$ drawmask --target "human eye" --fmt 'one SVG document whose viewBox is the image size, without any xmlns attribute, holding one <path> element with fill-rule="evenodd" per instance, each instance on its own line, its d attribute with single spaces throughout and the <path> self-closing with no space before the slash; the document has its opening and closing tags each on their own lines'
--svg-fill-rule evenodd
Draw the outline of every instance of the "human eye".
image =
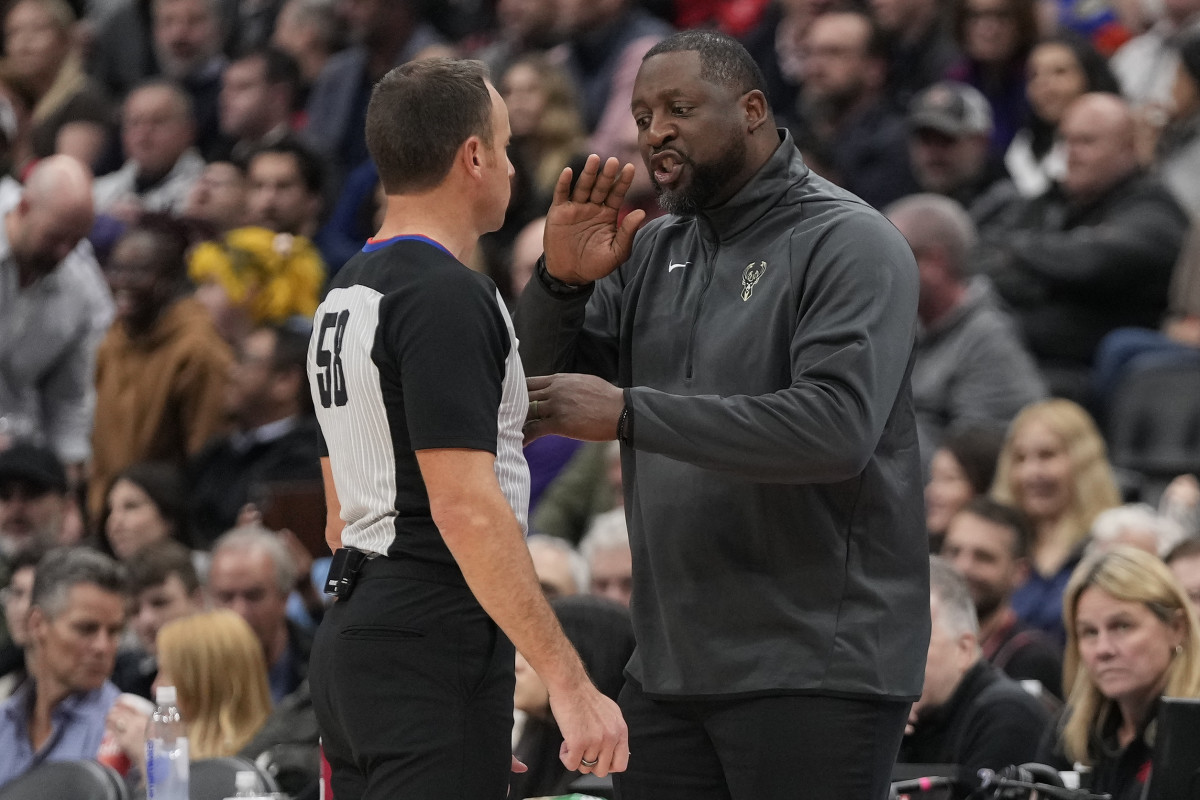
<svg viewBox="0 0 1200 800">
<path fill-rule="evenodd" d="M 688 116 L 692 112 L 693 107 L 689 105 L 678 103 L 676 103 L 671 106 L 671 113 L 676 116 Z"/>
<path fill-rule="evenodd" d="M 636 127 L 640 130 L 646 129 L 650 123 L 650 118 L 648 114 L 635 114 L 634 119 Z"/>
</svg>

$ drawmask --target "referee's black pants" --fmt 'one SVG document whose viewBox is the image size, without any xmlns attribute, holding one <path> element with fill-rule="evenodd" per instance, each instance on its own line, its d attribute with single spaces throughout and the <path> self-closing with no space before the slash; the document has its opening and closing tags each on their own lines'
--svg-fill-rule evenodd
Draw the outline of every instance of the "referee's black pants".
<svg viewBox="0 0 1200 800">
<path fill-rule="evenodd" d="M 736 699 L 695 699 L 661 700 L 649 698 L 635 681 L 628 680 L 620 695 L 620 705 L 631 734 L 629 770 L 614 775 L 617 800 L 881 800 L 888 797 L 892 767 L 900 745 L 910 703 L 798 695 L 777 695 Z"/>
<path fill-rule="evenodd" d="M 326 757 L 332 769 L 332 789 L 337 800 L 426 799 L 505 800 L 510 776 L 514 653 L 511 643 L 483 611 L 456 569 L 400 559 L 378 558 L 366 563 L 350 599 L 334 603 L 325 615 L 314 642 L 309 675 Z"/>
</svg>

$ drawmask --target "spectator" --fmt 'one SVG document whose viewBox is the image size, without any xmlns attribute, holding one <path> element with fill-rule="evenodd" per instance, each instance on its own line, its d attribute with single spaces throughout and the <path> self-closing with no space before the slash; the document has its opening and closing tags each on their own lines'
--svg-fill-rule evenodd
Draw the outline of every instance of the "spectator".
<svg viewBox="0 0 1200 800">
<path fill-rule="evenodd" d="M 12 80 L 28 94 L 31 106 L 31 127 L 29 133 L 32 158 L 39 159 L 58 153 L 73 156 L 88 166 L 95 167 L 106 148 L 110 132 L 110 108 L 104 89 L 84 73 L 82 63 L 74 45 L 76 15 L 64 0 L 21 0 L 9 6 L 5 17 L 4 36 L 5 65 Z"/>
<path fill-rule="evenodd" d="M 70 517 L 77 513 L 70 495 L 66 470 L 51 450 L 26 444 L 18 444 L 0 452 L 0 581 L 8 577 L 7 560 L 20 549 L 33 544 L 48 546 L 64 543 L 64 531 Z"/>
<path fill-rule="evenodd" d="M 1179 45 L 1179 63 L 1171 89 L 1171 100 L 1163 114 L 1142 113 L 1141 121 L 1149 117 L 1157 123 L 1148 127 L 1151 133 L 1145 145 L 1144 160 L 1152 162 L 1155 170 L 1193 219 L 1200 215 L 1200 151 L 1200 33 L 1195 33 Z"/>
<path fill-rule="evenodd" d="M 281 324 L 295 317 L 309 319 L 315 311 L 325 279 L 325 273 L 320 254 L 306 237 L 279 233 L 263 227 L 244 227 L 230 231 L 221 240 L 202 243 L 189 255 L 189 275 L 198 288 L 194 296 L 208 311 L 219 333 L 226 342 L 236 345 L 258 324 Z"/>
<path fill-rule="evenodd" d="M 670 26 L 647 12 L 632 0 L 565 0 L 557 3 L 556 27 L 565 42 L 561 52 L 565 57 L 565 67 L 578 89 L 585 127 L 590 135 L 588 150 L 604 157 L 615 156 L 623 163 L 632 162 L 639 173 L 639 182 L 648 182 L 637 148 L 637 130 L 629 111 L 634 81 L 643 57 L 653 45 L 672 32 Z"/>
<path fill-rule="evenodd" d="M 1004 175 L 989 154 L 990 140 L 993 127 L 990 105 L 978 90 L 966 84 L 949 81 L 944 81 L 928 88 L 915 97 L 908 109 L 908 151 L 916 180 L 922 191 L 943 195 L 955 200 L 971 211 L 976 200 L 985 195 Z"/>
<path fill-rule="evenodd" d="M 527 797 L 567 793 L 572 782 L 581 778 L 580 773 L 566 770 L 559 759 L 563 738 L 551 710 L 546 686 L 521 655 L 516 653 L 515 715 L 520 721 L 514 729 L 514 755 L 527 765 L 528 771 L 513 775 L 509 793 L 511 797 Z M 601 692 L 615 701 L 624 683 L 623 670 L 634 650 L 632 624 L 627 609 L 616 603 L 603 598 L 582 595 L 555 598 L 551 604 L 567 638 L 578 652 L 588 674 Z"/>
<path fill-rule="evenodd" d="M 1136 800 L 1144 796 L 1154 752 L 1153 735 L 1147 729 L 1155 718 L 1159 696 L 1200 698 L 1200 627 L 1185 595 L 1160 559 L 1132 548 L 1119 548 L 1087 559 L 1072 575 L 1063 603 L 1068 638 L 1064 672 L 1069 711 L 1061 725 L 1051 729 L 1038 760 L 1064 770 L 1075 762 L 1091 768 L 1089 791 L 1111 794 L 1114 800 Z"/>
<path fill-rule="evenodd" d="M 317 231 L 322 205 L 324 186 L 324 173 L 320 159 L 305 146 L 294 140 L 286 139 L 267 145 L 252 154 L 248 161 L 247 219 L 250 224 L 266 228 L 273 231 L 312 239 Z"/>
<path fill-rule="evenodd" d="M 1193 608 L 1194 613 L 1200 614 L 1200 539 L 1190 538 L 1179 543 L 1166 556 L 1165 561 L 1188 598 Z"/>
<path fill-rule="evenodd" d="M 521 57 L 545 51 L 555 44 L 557 29 L 555 18 L 558 11 L 558 3 L 538 0 L 497 0 L 495 7 L 496 19 L 494 37 L 475 57 L 488 65 L 490 75 L 498 77 L 504 75 L 515 61 Z"/>
<path fill-rule="evenodd" d="M 1127 375 L 1141 369 L 1161 365 L 1200 365 L 1200 227 L 1193 223 L 1186 236 L 1180 255 L 1173 268 L 1168 293 L 1167 311 L 1158 329 L 1136 327 L 1120 328 L 1106 335 L 1097 348 L 1091 380 L 1091 397 L 1097 408 L 1104 412 L 1118 388 Z"/>
<path fill-rule="evenodd" d="M 130 579 L 129 591 L 132 599 L 131 624 L 137 643 L 118 652 L 113 681 L 120 690 L 153 699 L 152 686 L 158 674 L 157 637 L 159 630 L 170 621 L 201 612 L 204 608 L 204 596 L 190 551 L 178 542 L 160 541 L 141 548 L 127 562 Z"/>
<path fill-rule="evenodd" d="M 1007 424 L 1024 406 L 1046 396 L 1046 388 L 1010 317 L 1004 312 L 986 277 L 968 278 L 970 253 L 976 241 L 976 230 L 965 210 L 955 201 L 943 196 L 926 194 L 907 197 L 888 207 L 887 216 L 908 241 L 917 261 L 920 283 L 918 314 L 920 323 L 911 378 L 921 452 L 926 469 L 946 430 L 957 425 L 976 423 Z"/>
<path fill-rule="evenodd" d="M 152 0 L 152 12 L 154 49 L 161 75 L 179 85 L 191 100 L 197 149 L 206 157 L 214 155 L 220 140 L 219 117 L 219 98 L 222 86 L 222 74 L 228 62 L 221 50 L 225 24 L 221 16 L 220 0 Z"/>
<path fill-rule="evenodd" d="M 1170 272 L 1181 247 L 1187 223 L 1186 215 L 1163 185 L 1140 169 L 1135 151 L 1133 116 L 1124 101 L 1112 94 L 1089 93 L 1070 104 L 1060 125 L 1068 159 L 1063 181 L 1043 195 L 1018 204 L 1012 219 L 985 232 L 979 267 L 992 277 L 1002 297 L 1012 306 L 1030 348 L 1042 367 L 1060 369 L 1077 379 L 1091 364 L 1095 350 L 1104 334 L 1123 325 L 1154 326 L 1165 309 Z M 1056 384 L 1051 379 L 1051 392 L 1079 396 L 1082 387 Z"/>
<path fill-rule="evenodd" d="M 186 497 L 179 469 L 170 463 L 137 462 L 118 473 L 107 494 L 99 528 L 103 531 L 97 548 L 123 563 L 128 563 L 145 547 L 171 540 L 186 544 L 191 541 L 185 513 Z"/>
<path fill-rule="evenodd" d="M 1027 63 L 1025 88 L 1029 112 L 1004 154 L 1004 164 L 1018 193 L 1024 197 L 1035 197 L 1049 190 L 1053 184 L 1063 178 L 1066 168 L 1065 146 L 1059 137 L 1059 125 L 1067 108 L 1079 97 L 1090 92 L 1117 92 L 1117 83 L 1105 60 L 1086 39 L 1069 33 L 1064 33 L 1040 41 L 1031 52 Z"/>
<path fill-rule="evenodd" d="M 190 189 L 204 171 L 204 160 L 194 147 L 196 130 L 194 114 L 189 96 L 176 84 L 163 80 L 156 80 L 140 86 L 130 93 L 123 106 L 121 137 L 127 160 L 121 168 L 97 180 L 94 189 L 96 211 L 129 222 L 142 212 L 181 214 Z"/>
<path fill-rule="evenodd" d="M 888 54 L 886 95 L 901 109 L 909 106 L 914 96 L 941 79 L 960 57 L 957 46 L 947 30 L 938 0 L 871 0 L 870 7 L 877 25 L 887 40 Z"/>
<path fill-rule="evenodd" d="M 229 18 L 229 23 L 224 45 L 225 52 L 232 57 L 236 58 L 264 47 L 268 44 L 278 24 L 278 18 L 285 0 L 225 0 L 224 4 Z"/>
<path fill-rule="evenodd" d="M 96 348 L 113 318 L 113 303 L 89 244 L 82 239 L 92 227 L 91 176 L 77 161 L 64 155 L 45 159 L 31 170 L 24 189 L 19 193 L 1 193 L 0 208 L 4 213 L 0 246 L 0 316 L 7 330 L 0 340 L 0 417 L 5 420 L 0 437 L 11 439 L 29 438 L 46 444 L 76 473 L 90 454 L 89 442 L 95 398 L 92 379 Z"/>
<path fill-rule="evenodd" d="M 214 435 L 224 430 L 224 400 L 232 358 L 230 350 L 217 333 L 206 311 L 190 296 L 184 258 L 189 243 L 180 223 L 163 216 L 147 216 L 130 229 L 117 244 L 109 264 L 109 277 L 119 309 L 119 317 L 99 350 L 97 374 L 97 414 L 105 424 L 96 428 L 93 439 L 94 454 L 89 492 L 89 511 L 98 515 L 110 482 L 124 468 L 138 461 L 162 461 L 181 466 Z"/>
<path fill-rule="evenodd" d="M 547 599 L 583 594 L 589 585 L 587 567 L 587 562 L 571 544 L 562 539 L 542 534 L 531 534 L 526 541 L 537 577 Z"/>
<path fill-rule="evenodd" d="M 1028 406 L 1012 422 L 999 460 L 992 495 L 995 500 L 1018 508 L 1035 528 L 1030 553 L 1030 579 L 1015 591 L 1011 602 L 1020 620 L 1064 640 L 1061 598 L 1067 582 L 1086 545 L 1089 529 L 1100 512 L 1120 504 L 1120 497 L 1106 453 L 1105 444 L 1091 417 L 1078 405 L 1066 399 L 1052 399 Z"/>
<path fill-rule="evenodd" d="M 909 164 L 904 120 L 885 99 L 886 61 L 881 37 L 868 15 L 851 11 L 837 11 L 820 15 L 811 23 L 805 42 L 804 82 L 801 93 L 804 118 L 828 158 L 833 180 L 878 209 L 918 189 Z"/>
<path fill-rule="evenodd" d="M 342 28 L 341 21 L 336 11 L 334 0 L 287 0 L 281 8 L 270 40 L 272 45 L 291 56 L 297 64 L 300 74 L 300 88 L 297 98 L 297 106 L 302 107 L 306 104 L 309 91 L 332 56 L 341 48 Z"/>
<path fill-rule="evenodd" d="M 963 56 L 962 60 L 948 71 L 946 78 L 970 84 L 982 92 L 992 106 L 994 122 L 991 151 L 994 157 L 1001 158 L 1026 114 L 1025 81 L 1026 58 L 1038 38 L 1035 0 L 955 0 L 952 7 L 954 35 Z"/>
<path fill-rule="evenodd" d="M 219 127 L 224 140 L 216 152 L 218 159 L 228 154 L 232 160 L 244 161 L 261 148 L 277 144 L 292 132 L 292 115 L 299 89 L 299 67 L 291 56 L 274 48 L 265 48 L 250 52 L 232 61 L 223 73 L 219 104 Z"/>
<path fill-rule="evenodd" d="M 959 765 L 963 777 L 973 777 L 981 769 L 1000 770 L 1006 766 L 1031 761 L 1037 751 L 1039 738 L 1049 722 L 1049 713 L 1039 701 L 981 656 L 978 625 L 973 601 L 965 583 L 946 562 L 935 556 L 931 558 L 930 594 L 932 626 L 922 694 L 911 710 L 909 728 L 901 745 L 898 763 L 934 763 Z M 951 797 L 965 799 L 971 790 L 955 788 Z"/>
<path fill-rule="evenodd" d="M 117 0 L 111 8 L 97 19 L 88 57 L 87 73 L 95 78 L 114 98 L 121 99 L 135 86 L 158 73 L 152 36 L 151 5 L 153 0 Z"/>
<path fill-rule="evenodd" d="M 61 549 L 50 552 L 37 566 L 28 616 L 30 678 L 0 708 L 0 772 L 0 786 L 44 762 L 95 758 L 103 735 L 105 717 L 120 691 L 109 681 L 126 614 L 125 571 L 108 557 L 85 549 Z"/>
<path fill-rule="evenodd" d="M 3 606 L 3 619 L 5 634 L 0 643 L 0 702 L 12 695 L 25 681 L 28 675 L 26 651 L 29 645 L 28 615 L 37 565 L 47 552 L 47 547 L 35 542 L 22 547 L 13 554 L 8 565 L 10 575 L 5 586 L 0 592 L 0 602 Z"/>
<path fill-rule="evenodd" d="M 1019 511 L 984 497 L 973 500 L 952 518 L 940 554 L 964 580 L 971 595 L 979 622 L 979 638 L 983 658 L 1016 681 L 1038 681 L 1042 689 L 1059 699 L 1063 697 L 1061 646 L 1043 633 L 1019 621 L 1011 605 L 1012 593 L 1029 578 L 1029 550 L 1033 535 L 1029 522 Z"/>
<path fill-rule="evenodd" d="M 206 165 L 188 195 L 182 213 L 184 219 L 207 226 L 214 235 L 222 235 L 243 224 L 246 219 L 246 203 L 247 183 L 244 163 L 229 161 L 215 161 Z"/>
<path fill-rule="evenodd" d="M 1140 106 L 1167 107 L 1171 98 L 1171 87 L 1176 75 L 1179 58 L 1179 45 L 1191 34 L 1200 33 L 1200 0 L 1167 0 L 1159 6 L 1160 11 L 1150 28 L 1127 42 L 1114 53 L 1110 64 L 1120 83 L 1122 93 L 1130 102 Z"/>
<path fill-rule="evenodd" d="M 930 462 L 929 479 L 925 488 L 926 522 L 930 540 L 930 552 L 940 552 L 945 533 L 951 519 L 975 498 L 988 493 L 992 487 L 999 455 L 1004 442 L 1004 429 L 990 426 L 967 426 L 960 429 L 948 431 Z"/>
<path fill-rule="evenodd" d="M 214 543 L 208 579 L 208 594 L 214 606 L 234 611 L 248 623 L 259 641 L 266 660 L 271 698 L 277 704 L 298 689 L 306 676 L 312 643 L 311 636 L 286 616 L 288 594 L 301 582 L 309 584 L 307 576 L 299 576 L 285 544 L 274 534 L 258 525 L 247 525 L 229 531 Z"/>
<path fill-rule="evenodd" d="M 159 684 L 175 686 L 180 713 L 186 725 L 190 758 L 194 760 L 234 756 L 263 725 L 272 710 L 262 652 L 252 631 L 242 618 L 229 610 L 215 610 L 186 616 L 164 625 L 158 635 Z M 145 730 L 149 717 L 121 703 L 113 708 L 109 721 L 121 748 L 138 767 L 141 774 L 145 774 Z"/>
<path fill-rule="evenodd" d="M 1131 546 L 1159 557 L 1165 557 L 1184 537 L 1184 531 L 1178 523 L 1157 513 L 1153 507 L 1144 503 L 1131 503 L 1103 511 L 1094 520 L 1090 534 L 1089 551 L 1104 552 L 1119 546 Z"/>
<path fill-rule="evenodd" d="M 568 75 L 541 54 L 530 54 L 515 59 L 502 76 L 498 87 L 508 107 L 517 170 L 528 172 L 528 181 L 532 188 L 538 217 L 544 215 L 553 193 L 554 186 L 564 167 L 580 164 L 585 156 L 586 136 L 579 104 Z"/>
<path fill-rule="evenodd" d="M 624 509 L 620 508 L 596 516 L 579 545 L 579 551 L 587 563 L 591 594 L 605 597 L 626 607 L 630 606 L 633 585 L 632 572 L 632 558 Z"/>
<path fill-rule="evenodd" d="M 200 547 L 208 548 L 222 532 L 235 527 L 240 512 L 251 502 L 264 509 L 272 483 L 306 480 L 320 482 L 321 476 L 317 446 L 318 438 L 305 376 L 308 335 L 279 327 L 258 327 L 242 340 L 232 376 L 228 408 L 235 422 L 234 433 L 213 440 L 192 460 L 189 470 L 192 527 Z"/>
<path fill-rule="evenodd" d="M 308 141 L 323 157 L 328 158 L 338 185 L 352 169 L 368 160 L 365 137 L 366 110 L 372 85 L 395 66 L 413 59 L 425 49 L 441 42 L 440 36 L 423 18 L 417 0 L 358 0 L 352 3 L 341 3 L 336 7 L 345 19 L 353 45 L 330 58 L 313 87 L 307 106 L 308 126 L 304 132 Z"/>
</svg>

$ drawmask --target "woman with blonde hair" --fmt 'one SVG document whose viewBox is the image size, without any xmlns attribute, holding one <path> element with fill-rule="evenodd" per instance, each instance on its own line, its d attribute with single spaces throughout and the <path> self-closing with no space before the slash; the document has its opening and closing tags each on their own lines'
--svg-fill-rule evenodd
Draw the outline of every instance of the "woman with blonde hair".
<svg viewBox="0 0 1200 800">
<path fill-rule="evenodd" d="M 157 636 L 158 675 L 155 686 L 172 685 L 176 687 L 179 709 L 187 726 L 190 759 L 194 760 L 236 755 L 263 726 L 272 709 L 265 660 L 261 645 L 249 625 L 234 611 L 214 610 L 177 619 L 163 626 Z M 116 732 L 121 748 L 140 766 L 144 768 L 144 729 L 148 718 L 118 704 L 110 714 L 109 725 Z"/>
<path fill-rule="evenodd" d="M 1000 455 L 992 491 L 993 499 L 1019 509 L 1030 519 L 1036 533 L 1030 555 L 1032 569 L 1029 580 L 1013 594 L 1012 605 L 1019 618 L 1062 639 L 1061 596 L 1070 574 L 1081 558 L 1092 522 L 1101 511 L 1121 505 L 1121 498 L 1107 456 L 1105 443 L 1090 415 L 1079 405 L 1066 399 L 1052 399 L 1027 406 L 1013 419 Z"/>
<path fill-rule="evenodd" d="M 1146 730 L 1156 717 L 1160 696 L 1200 698 L 1200 625 L 1187 597 L 1167 567 L 1157 557 L 1133 547 L 1123 546 L 1086 558 L 1073 573 L 1064 595 L 1064 617 L 1068 638 L 1064 664 L 1064 682 L 1069 696 L 1064 719 L 1042 760 L 1068 768 L 1077 762 L 1092 768 L 1091 792 L 1111 792 L 1114 800 L 1141 798 L 1153 756 L 1154 736 Z"/>
<path fill-rule="evenodd" d="M 103 154 L 112 128 L 111 105 L 102 87 L 85 73 L 75 40 L 76 15 L 66 0 L 18 0 L 12 3 L 4 17 L 4 70 L 26 98 L 31 109 L 29 136 L 32 158 L 43 158 L 57 153 L 71 155 L 93 167 Z"/>
</svg>

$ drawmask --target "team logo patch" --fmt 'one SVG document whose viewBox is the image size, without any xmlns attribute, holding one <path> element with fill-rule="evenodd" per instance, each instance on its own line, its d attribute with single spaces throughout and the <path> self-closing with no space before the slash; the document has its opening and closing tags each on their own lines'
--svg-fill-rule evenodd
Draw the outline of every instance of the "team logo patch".
<svg viewBox="0 0 1200 800">
<path fill-rule="evenodd" d="M 747 265 L 742 274 L 742 290 L 740 296 L 743 301 L 748 301 L 752 295 L 754 287 L 758 282 L 764 273 L 767 266 L 766 261 L 762 261 L 757 264 L 753 262 Z"/>
</svg>

